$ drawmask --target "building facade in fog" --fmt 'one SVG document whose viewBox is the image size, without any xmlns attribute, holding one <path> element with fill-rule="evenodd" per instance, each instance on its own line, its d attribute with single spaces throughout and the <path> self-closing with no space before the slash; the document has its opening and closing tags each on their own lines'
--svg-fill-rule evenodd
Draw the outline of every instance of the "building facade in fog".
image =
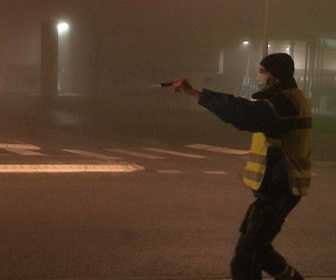
<svg viewBox="0 0 336 280">
<path fill-rule="evenodd" d="M 24 1 L 14 0 L 3 5 L 0 20 L 0 89 L 7 92 L 20 91 L 40 91 L 41 23 L 46 20 L 58 23 L 65 20 L 70 24 L 69 33 L 59 39 L 58 91 L 63 92 L 73 92 L 92 96 L 96 99 L 131 98 L 136 94 L 139 101 L 144 96 L 138 91 L 146 91 L 150 84 L 165 81 L 177 76 L 190 77 L 197 86 L 208 87 L 248 97 L 255 88 L 255 79 L 259 62 L 262 57 L 264 18 L 264 0 L 251 0 L 248 4 L 243 0 L 172 0 L 168 1 L 152 0 L 135 1 L 131 0 L 120 1 L 66 0 L 45 1 L 41 0 Z M 269 13 L 269 53 L 286 52 L 293 56 L 297 68 L 295 75 L 299 85 L 310 98 L 336 94 L 336 35 L 334 28 L 336 13 L 336 1 L 328 0 L 322 2 L 314 0 L 272 0 Z"/>
</svg>

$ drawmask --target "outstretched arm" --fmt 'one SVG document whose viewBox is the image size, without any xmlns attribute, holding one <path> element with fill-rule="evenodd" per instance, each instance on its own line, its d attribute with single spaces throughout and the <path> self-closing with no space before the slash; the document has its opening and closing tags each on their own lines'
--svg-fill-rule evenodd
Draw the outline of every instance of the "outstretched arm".
<svg viewBox="0 0 336 280">
<path fill-rule="evenodd" d="M 273 106 L 268 101 L 251 101 L 240 97 L 236 97 L 232 95 L 208 90 L 198 91 L 193 88 L 186 79 L 177 79 L 172 82 L 176 92 L 183 91 L 188 94 L 197 98 L 199 104 L 210 111 L 225 122 L 233 125 L 238 129 L 253 132 L 261 132 L 272 138 L 281 138 L 289 131 L 288 122 L 284 121 L 276 112 Z"/>
</svg>

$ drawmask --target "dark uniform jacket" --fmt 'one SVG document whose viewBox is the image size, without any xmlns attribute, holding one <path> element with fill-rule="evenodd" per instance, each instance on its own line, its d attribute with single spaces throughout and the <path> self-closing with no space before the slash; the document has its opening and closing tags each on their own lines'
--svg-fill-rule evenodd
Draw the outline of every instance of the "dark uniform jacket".
<svg viewBox="0 0 336 280">
<path fill-rule="evenodd" d="M 213 113 L 225 122 L 234 125 L 237 129 L 247 131 L 264 133 L 266 137 L 277 139 L 281 139 L 288 133 L 291 128 L 291 122 L 285 121 L 283 117 L 294 117 L 298 115 L 297 107 L 293 103 L 282 91 L 276 91 L 261 97 L 255 101 L 251 101 L 241 97 L 236 97 L 230 94 L 221 93 L 204 89 L 199 99 L 199 104 L 203 106 Z M 290 189 L 288 185 L 288 176 L 286 166 L 280 148 L 276 147 L 269 147 L 267 153 L 267 164 L 265 174 L 260 188 L 254 193 L 257 197 L 273 199 L 274 198 L 280 198 L 286 195 L 291 195 Z"/>
</svg>

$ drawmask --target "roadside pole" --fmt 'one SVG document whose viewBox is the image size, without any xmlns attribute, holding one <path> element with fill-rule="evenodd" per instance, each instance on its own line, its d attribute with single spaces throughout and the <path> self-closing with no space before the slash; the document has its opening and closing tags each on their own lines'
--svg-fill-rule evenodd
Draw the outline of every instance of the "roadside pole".
<svg viewBox="0 0 336 280">
<path fill-rule="evenodd" d="M 41 23 L 40 50 L 40 73 L 41 93 L 40 112 L 44 122 L 49 123 L 49 115 L 54 104 L 57 94 L 58 87 L 57 83 L 58 75 L 58 34 L 57 30 L 56 25 L 53 21 L 45 21 Z"/>
<path fill-rule="evenodd" d="M 269 8 L 270 4 L 269 0 L 265 0 L 264 5 L 264 28 L 263 41 L 263 45 L 262 58 L 263 58 L 268 55 L 268 26 Z"/>
</svg>

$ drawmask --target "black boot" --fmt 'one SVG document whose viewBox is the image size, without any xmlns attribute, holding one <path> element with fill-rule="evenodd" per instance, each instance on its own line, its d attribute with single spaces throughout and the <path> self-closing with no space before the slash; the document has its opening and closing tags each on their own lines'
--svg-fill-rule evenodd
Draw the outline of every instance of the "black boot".
<svg viewBox="0 0 336 280">
<path fill-rule="evenodd" d="M 304 279 L 300 273 L 296 270 L 293 268 L 292 267 L 292 271 L 289 279 L 292 280 L 304 280 Z"/>
<path fill-rule="evenodd" d="M 288 271 L 288 272 L 283 275 L 279 277 L 276 277 L 273 279 L 278 280 L 304 280 L 304 279 L 300 273 L 295 269 L 292 267 L 290 267 Z"/>
</svg>

